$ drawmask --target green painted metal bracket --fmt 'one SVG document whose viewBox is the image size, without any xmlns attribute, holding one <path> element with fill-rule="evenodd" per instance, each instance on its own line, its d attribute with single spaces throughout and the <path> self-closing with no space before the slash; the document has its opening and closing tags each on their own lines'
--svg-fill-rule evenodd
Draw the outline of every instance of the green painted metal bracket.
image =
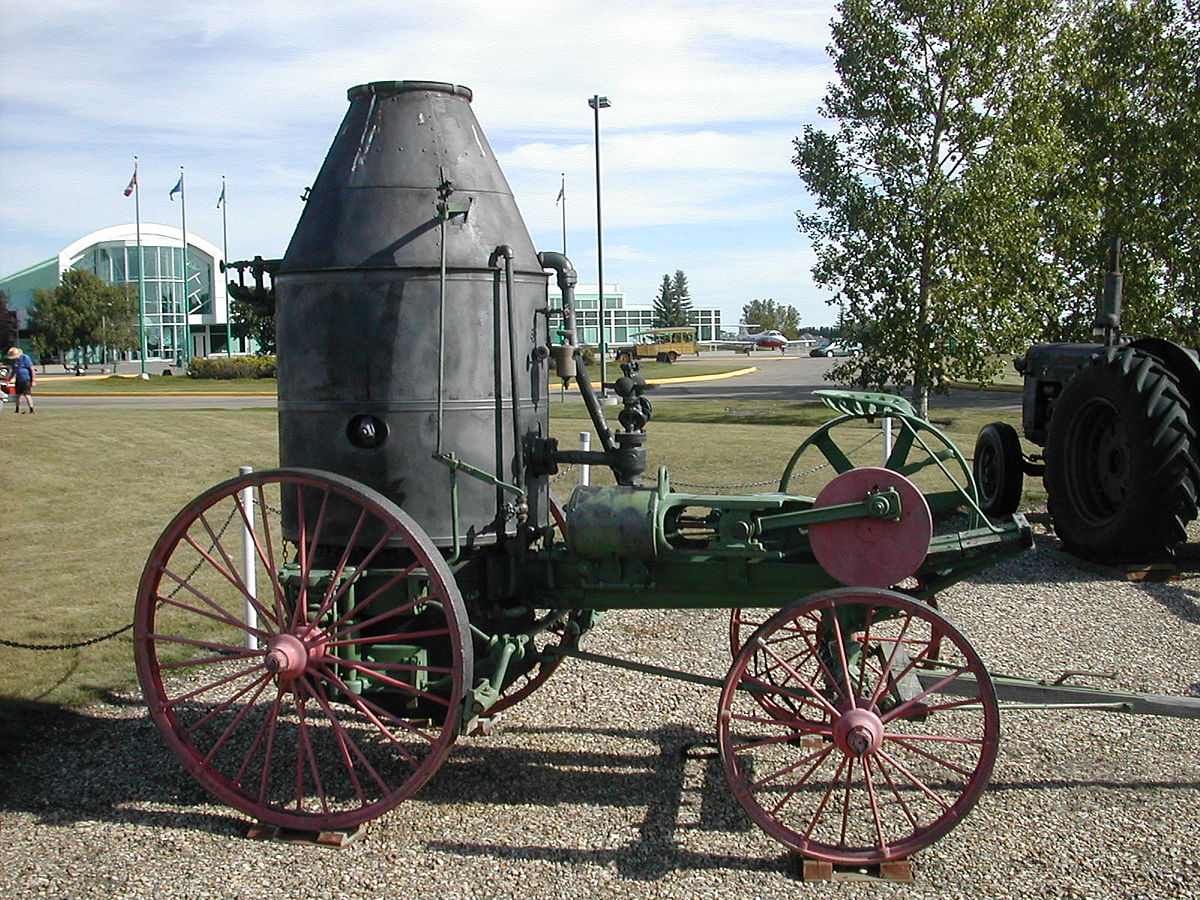
<svg viewBox="0 0 1200 900">
<path fill-rule="evenodd" d="M 458 459 L 453 452 L 435 452 L 432 456 L 434 460 L 446 466 L 453 471 L 462 471 L 488 484 L 499 488 L 520 498 L 524 498 L 527 492 L 522 487 L 504 482 L 487 472 Z"/>
</svg>

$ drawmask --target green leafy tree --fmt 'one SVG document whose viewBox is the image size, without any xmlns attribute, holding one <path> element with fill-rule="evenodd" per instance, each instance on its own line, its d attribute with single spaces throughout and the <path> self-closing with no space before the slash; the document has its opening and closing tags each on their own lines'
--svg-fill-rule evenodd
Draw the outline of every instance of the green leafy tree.
<svg viewBox="0 0 1200 900">
<path fill-rule="evenodd" d="M 8 305 L 8 294 L 0 289 L 0 354 L 16 344 L 19 330 L 17 316 L 15 310 L 10 309 Z"/>
<path fill-rule="evenodd" d="M 1045 224 L 1042 253 L 1054 262 L 1055 276 L 1046 317 L 1048 339 L 1087 338 L 1102 289 L 1107 246 L 1111 236 L 1124 239 L 1124 331 L 1134 334 L 1148 333 L 1195 343 L 1200 340 L 1200 153 L 1200 27 L 1195 6 L 1168 0 L 1069 0 L 1070 17 L 1058 33 L 1053 48 L 1056 79 L 1050 98 L 1059 112 L 1063 163 L 1048 172 L 1038 204 Z"/>
<path fill-rule="evenodd" d="M 794 163 L 815 201 L 815 210 L 798 212 L 799 228 L 811 238 L 818 260 L 812 272 L 817 282 L 836 291 L 831 301 L 844 306 L 844 336 L 862 341 L 867 352 L 838 366 L 830 376 L 873 386 L 911 386 L 914 405 L 925 415 L 929 392 L 950 378 L 983 379 L 995 373 L 997 353 L 1025 345 L 1036 326 L 1029 315 L 1045 285 L 1036 242 L 1041 226 L 1031 198 L 1042 172 L 1052 164 L 1058 135 L 1044 98 L 1049 80 L 1045 59 L 1058 5 L 1050 0 L 841 0 L 829 50 L 840 80 L 830 86 L 820 111 L 836 124 L 831 130 L 808 127 L 796 141 Z"/>
<path fill-rule="evenodd" d="M 228 287 L 231 299 L 230 304 L 232 328 L 233 333 L 239 337 L 250 337 L 258 347 L 258 352 L 263 355 L 272 355 L 276 353 L 276 329 L 274 291 L 273 287 L 264 289 L 246 288 L 230 283 Z"/>
<path fill-rule="evenodd" d="M 795 337 L 799 330 L 801 317 L 795 306 L 778 303 L 772 299 L 754 299 L 742 307 L 742 322 L 751 323 L 761 330 L 777 330 L 790 337 Z"/>
<path fill-rule="evenodd" d="M 30 310 L 29 328 L 34 344 L 41 355 L 62 358 L 71 350 L 83 356 L 89 348 L 101 347 L 119 351 L 135 349 L 139 344 L 137 325 L 137 303 L 134 289 L 129 286 L 109 285 L 93 273 L 85 270 L 69 270 L 63 274 L 61 284 L 50 290 L 38 289 L 34 291 L 34 303 Z"/>
</svg>

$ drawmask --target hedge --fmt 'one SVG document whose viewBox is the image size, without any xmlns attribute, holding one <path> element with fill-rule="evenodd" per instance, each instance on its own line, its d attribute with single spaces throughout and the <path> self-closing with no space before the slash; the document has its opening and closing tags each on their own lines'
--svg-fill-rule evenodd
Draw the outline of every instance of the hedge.
<svg viewBox="0 0 1200 900">
<path fill-rule="evenodd" d="M 190 361 L 187 373 L 188 377 L 199 379 L 214 379 L 218 380 L 272 378 L 276 378 L 276 356 L 244 356 L 242 357 L 193 357 Z"/>
</svg>

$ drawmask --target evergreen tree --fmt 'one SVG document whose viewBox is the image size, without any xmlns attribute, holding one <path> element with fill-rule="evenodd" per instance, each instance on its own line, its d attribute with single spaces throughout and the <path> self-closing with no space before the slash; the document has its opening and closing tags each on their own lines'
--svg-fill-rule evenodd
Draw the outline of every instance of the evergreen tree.
<svg viewBox="0 0 1200 900">
<path fill-rule="evenodd" d="M 690 324 L 692 305 L 690 298 L 690 291 L 685 273 L 681 270 L 676 270 L 674 278 L 664 273 L 658 295 L 653 304 L 654 311 L 653 328 L 684 327 Z"/>
<path fill-rule="evenodd" d="M 690 316 L 693 306 L 690 296 L 690 292 L 687 277 L 682 270 L 677 269 L 671 282 L 671 291 L 674 304 L 675 319 L 674 326 L 685 326 L 690 324 Z"/>
<path fill-rule="evenodd" d="M 673 297 L 671 280 L 669 275 L 664 274 L 658 294 L 653 303 L 653 327 L 669 327 L 673 312 Z"/>
</svg>

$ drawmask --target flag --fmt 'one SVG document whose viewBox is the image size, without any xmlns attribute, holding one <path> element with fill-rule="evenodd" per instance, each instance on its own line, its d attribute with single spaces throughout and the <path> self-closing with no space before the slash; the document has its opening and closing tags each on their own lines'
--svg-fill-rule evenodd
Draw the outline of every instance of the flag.
<svg viewBox="0 0 1200 900">
<path fill-rule="evenodd" d="M 169 199 L 173 201 L 175 193 L 180 193 L 182 196 L 183 188 L 183 175 L 181 174 L 180 178 L 175 186 L 173 187 L 169 193 Z"/>
<path fill-rule="evenodd" d="M 136 165 L 133 174 L 127 186 L 124 190 L 124 196 L 128 197 L 133 193 L 137 185 L 137 171 Z"/>
<path fill-rule="evenodd" d="M 556 205 L 565 199 L 565 176 L 564 176 L 560 190 L 556 199 Z"/>
<path fill-rule="evenodd" d="M 225 185 L 223 181 L 221 192 L 216 205 L 217 208 L 221 208 L 226 201 L 225 194 Z"/>
</svg>

